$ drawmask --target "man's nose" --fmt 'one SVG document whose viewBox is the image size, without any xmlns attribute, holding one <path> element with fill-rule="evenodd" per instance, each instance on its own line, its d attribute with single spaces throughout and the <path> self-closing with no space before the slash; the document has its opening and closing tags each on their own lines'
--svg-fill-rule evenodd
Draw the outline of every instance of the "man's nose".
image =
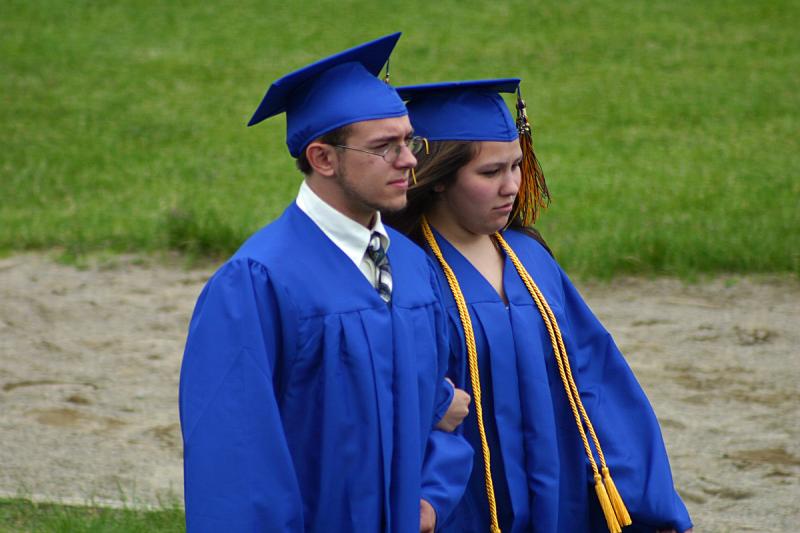
<svg viewBox="0 0 800 533">
<path fill-rule="evenodd" d="M 409 168 L 416 167 L 417 163 L 417 160 L 413 153 L 408 146 L 401 142 L 401 152 L 394 164 L 400 168 Z"/>
</svg>

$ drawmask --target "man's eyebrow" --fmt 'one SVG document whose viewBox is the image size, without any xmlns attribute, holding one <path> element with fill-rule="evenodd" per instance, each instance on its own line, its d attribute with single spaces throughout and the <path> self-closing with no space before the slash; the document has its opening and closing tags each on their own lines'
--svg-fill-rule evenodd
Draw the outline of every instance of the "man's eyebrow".
<svg viewBox="0 0 800 533">
<path fill-rule="evenodd" d="M 387 135 L 366 141 L 370 144 L 387 143 L 392 141 L 396 141 L 400 136 L 399 134 L 395 135 Z M 403 135 L 404 140 L 408 135 Z"/>
</svg>

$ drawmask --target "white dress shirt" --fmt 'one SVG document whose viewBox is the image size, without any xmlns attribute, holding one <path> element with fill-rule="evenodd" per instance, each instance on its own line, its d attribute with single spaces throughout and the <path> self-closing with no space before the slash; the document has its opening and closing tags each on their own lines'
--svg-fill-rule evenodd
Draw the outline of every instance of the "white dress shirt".
<svg viewBox="0 0 800 533">
<path fill-rule="evenodd" d="M 373 232 L 378 232 L 385 250 L 387 250 L 390 244 L 388 234 L 381 220 L 380 213 L 376 212 L 373 228 L 369 229 L 338 211 L 323 200 L 303 180 L 296 199 L 296 204 L 346 256 L 350 258 L 373 286 L 377 286 L 377 269 L 366 253 L 371 236 Z"/>
</svg>

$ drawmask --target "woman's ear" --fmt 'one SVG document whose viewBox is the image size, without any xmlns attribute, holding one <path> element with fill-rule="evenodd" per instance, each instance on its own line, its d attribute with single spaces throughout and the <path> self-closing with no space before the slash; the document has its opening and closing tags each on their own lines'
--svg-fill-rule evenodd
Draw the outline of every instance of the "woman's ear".
<svg viewBox="0 0 800 533">
<path fill-rule="evenodd" d="M 334 147 L 327 144 L 317 142 L 313 142 L 305 149 L 306 157 L 314 172 L 322 176 L 331 177 L 335 175 L 337 168 L 337 154 Z"/>
<path fill-rule="evenodd" d="M 444 184 L 440 183 L 437 183 L 433 186 L 432 190 L 437 193 L 441 193 L 444 192 L 445 188 Z"/>
</svg>

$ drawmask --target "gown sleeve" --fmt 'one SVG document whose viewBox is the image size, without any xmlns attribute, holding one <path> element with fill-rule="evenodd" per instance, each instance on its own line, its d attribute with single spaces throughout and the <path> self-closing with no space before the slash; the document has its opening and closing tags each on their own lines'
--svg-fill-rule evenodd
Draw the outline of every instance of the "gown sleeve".
<svg viewBox="0 0 800 533">
<path fill-rule="evenodd" d="M 432 429 L 428 438 L 422 470 L 422 484 L 421 497 L 430 503 L 436 512 L 436 531 L 444 524 L 461 499 L 466 488 L 472 470 L 473 456 L 473 448 L 463 436 L 461 425 L 453 432 L 446 432 L 436 429 Z M 452 398 L 453 392 L 452 387 L 443 380 L 450 353 L 450 344 L 444 310 L 441 304 L 441 295 L 439 282 L 431 263 L 431 283 L 439 300 L 435 313 L 435 328 L 437 340 L 437 353 L 439 373 L 437 379 L 440 384 L 438 388 L 434 420 L 438 421 L 447 409 Z"/>
<path fill-rule="evenodd" d="M 445 380 L 441 380 L 439 388 L 437 392 L 436 408 L 434 415 L 433 424 L 436 425 L 445 415 L 454 397 L 455 390 L 453 386 Z"/>
<path fill-rule="evenodd" d="M 303 530 L 302 502 L 291 455 L 287 445 L 275 391 L 282 363 L 281 350 L 281 316 L 274 289 L 263 266 L 245 258 L 228 262 L 209 282 L 198 300 L 191 322 L 181 371 L 180 390 L 180 413 L 184 446 L 184 476 L 187 532 L 192 533 L 210 531 L 266 531 L 299 532 Z"/>
<path fill-rule="evenodd" d="M 559 268 L 564 296 L 564 312 L 569 330 L 564 335 L 568 353 L 577 375 L 582 397 L 597 432 L 613 478 L 633 519 L 634 526 L 631 530 L 651 531 L 655 528 L 672 528 L 682 532 L 693 526 L 685 505 L 675 490 L 669 462 L 658 421 L 647 397 L 611 336 L 585 302 L 563 271 Z"/>
</svg>

